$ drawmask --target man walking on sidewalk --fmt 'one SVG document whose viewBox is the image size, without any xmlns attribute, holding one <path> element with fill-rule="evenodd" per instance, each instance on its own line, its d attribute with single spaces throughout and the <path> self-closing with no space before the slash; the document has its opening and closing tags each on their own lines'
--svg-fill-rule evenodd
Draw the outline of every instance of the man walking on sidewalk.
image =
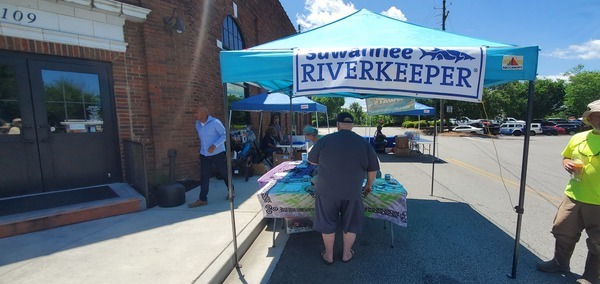
<svg viewBox="0 0 600 284">
<path fill-rule="evenodd" d="M 207 195 L 209 191 L 209 180 L 212 175 L 212 165 L 215 165 L 218 172 L 223 178 L 226 186 L 229 186 L 229 176 L 227 170 L 227 163 L 225 150 L 226 132 L 225 128 L 219 119 L 208 115 L 208 109 L 205 107 L 199 107 L 196 113 L 196 121 L 195 125 L 200 141 L 200 148 L 199 152 L 200 156 L 201 175 L 201 181 L 199 199 L 195 202 L 188 204 L 188 207 L 192 208 L 208 204 L 207 199 Z"/>
</svg>

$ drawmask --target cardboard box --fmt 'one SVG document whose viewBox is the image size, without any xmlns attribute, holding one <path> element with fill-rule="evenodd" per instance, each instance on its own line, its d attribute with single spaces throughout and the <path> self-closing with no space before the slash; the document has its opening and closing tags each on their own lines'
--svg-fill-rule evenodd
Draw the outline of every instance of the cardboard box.
<svg viewBox="0 0 600 284">
<path fill-rule="evenodd" d="M 395 136 L 395 148 L 399 148 L 401 149 L 408 148 L 408 137 L 403 135 L 399 135 Z"/>
<path fill-rule="evenodd" d="M 273 154 L 273 163 L 275 167 L 283 162 L 287 161 L 291 161 L 292 160 L 289 154 Z"/>
<path fill-rule="evenodd" d="M 290 234 L 313 231 L 313 222 L 311 218 L 307 217 L 299 217 L 295 218 L 285 218 L 285 223 L 286 231 L 289 235 Z"/>
<path fill-rule="evenodd" d="M 302 153 L 306 153 L 306 151 L 302 150 L 298 150 L 300 151 L 295 151 L 293 157 L 294 155 L 294 160 L 297 161 L 303 160 L 302 159 Z"/>
<path fill-rule="evenodd" d="M 252 166 L 254 173 L 254 174 L 261 175 L 265 174 L 268 170 L 267 169 L 263 163 L 258 163 L 260 164 L 253 164 Z"/>
<path fill-rule="evenodd" d="M 397 156 L 408 156 L 410 153 L 410 149 L 406 148 L 394 148 L 394 155 Z"/>
</svg>

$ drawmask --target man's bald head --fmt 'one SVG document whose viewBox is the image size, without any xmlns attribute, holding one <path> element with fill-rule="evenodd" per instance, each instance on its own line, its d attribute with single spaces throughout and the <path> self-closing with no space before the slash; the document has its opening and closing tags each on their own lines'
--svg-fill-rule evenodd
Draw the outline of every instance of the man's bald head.
<svg viewBox="0 0 600 284">
<path fill-rule="evenodd" d="M 208 117 L 208 110 L 206 107 L 202 106 L 203 107 L 198 107 L 196 114 L 196 117 L 200 122 L 205 123 Z"/>
</svg>

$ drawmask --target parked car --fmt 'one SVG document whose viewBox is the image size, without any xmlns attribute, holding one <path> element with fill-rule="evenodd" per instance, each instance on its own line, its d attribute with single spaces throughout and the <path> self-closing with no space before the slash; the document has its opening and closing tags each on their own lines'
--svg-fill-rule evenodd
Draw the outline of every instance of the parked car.
<svg viewBox="0 0 600 284">
<path fill-rule="evenodd" d="M 510 122 L 512 123 L 503 123 L 500 127 L 500 129 L 499 133 L 505 135 L 510 135 L 519 136 L 523 133 L 524 123 L 514 123 Z"/>
<path fill-rule="evenodd" d="M 467 133 L 476 134 L 484 134 L 483 128 L 475 127 L 468 125 L 462 125 L 453 128 L 452 131 L 457 132 Z"/>
<path fill-rule="evenodd" d="M 565 134 L 566 132 L 564 128 L 560 127 L 559 127 L 556 125 L 550 127 L 553 127 L 556 131 L 557 129 L 558 134 Z"/>
<path fill-rule="evenodd" d="M 557 129 L 555 127 L 551 126 L 541 126 L 543 134 L 548 136 L 553 135 L 557 135 L 559 134 Z"/>
<path fill-rule="evenodd" d="M 531 123 L 530 126 L 530 134 L 531 136 L 535 136 L 537 134 L 542 134 L 543 132 L 542 127 L 540 123 Z M 524 127 L 520 129 L 523 131 L 524 134 Z"/>
<path fill-rule="evenodd" d="M 559 118 L 548 118 L 547 121 L 557 123 L 555 124 L 559 124 L 568 123 L 568 120 L 567 119 Z"/>
<path fill-rule="evenodd" d="M 512 117 L 505 117 L 507 118 L 503 118 L 502 121 L 504 123 L 523 123 L 524 125 L 525 121 L 523 120 L 518 120 Z"/>
<path fill-rule="evenodd" d="M 565 129 L 565 133 L 570 134 L 568 135 L 573 135 L 578 132 L 579 132 L 581 128 L 579 125 L 571 123 L 566 123 L 562 124 L 558 124 L 555 126 Z"/>
</svg>

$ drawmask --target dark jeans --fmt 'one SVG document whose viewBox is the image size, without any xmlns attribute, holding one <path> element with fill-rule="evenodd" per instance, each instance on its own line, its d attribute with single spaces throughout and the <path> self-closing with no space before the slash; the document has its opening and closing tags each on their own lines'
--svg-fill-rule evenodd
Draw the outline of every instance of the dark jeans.
<svg viewBox="0 0 600 284">
<path fill-rule="evenodd" d="M 223 177 L 225 185 L 228 186 L 229 175 L 227 169 L 226 156 L 225 152 L 223 152 L 212 156 L 208 156 L 200 155 L 201 173 L 201 180 L 199 200 L 207 201 L 207 195 L 209 191 L 209 180 L 212 175 L 212 165 L 214 164 L 219 174 Z M 233 184 L 232 186 L 232 192 L 234 189 Z"/>
</svg>

